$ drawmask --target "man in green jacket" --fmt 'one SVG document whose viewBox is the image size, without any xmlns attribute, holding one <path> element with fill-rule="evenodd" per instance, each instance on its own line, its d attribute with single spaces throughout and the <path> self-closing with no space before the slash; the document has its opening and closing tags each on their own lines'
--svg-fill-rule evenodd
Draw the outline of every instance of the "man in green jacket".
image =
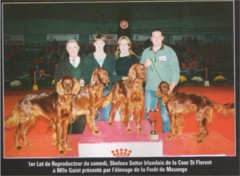
<svg viewBox="0 0 240 176">
<path fill-rule="evenodd" d="M 162 100 L 156 97 L 156 91 L 158 86 L 160 82 L 164 81 L 168 82 L 171 86 L 171 91 L 177 84 L 179 80 L 180 72 L 179 64 L 177 56 L 173 49 L 163 43 L 164 38 L 162 29 L 154 29 L 151 33 L 151 38 L 152 46 L 148 47 L 143 51 L 142 56 L 140 62 L 144 64 L 147 69 L 147 80 L 145 90 L 145 113 L 147 118 L 149 119 L 148 112 L 156 109 L 157 101 L 159 104 L 161 109 L 162 125 L 163 132 L 170 132 L 170 121 L 166 107 L 162 105 Z"/>
</svg>

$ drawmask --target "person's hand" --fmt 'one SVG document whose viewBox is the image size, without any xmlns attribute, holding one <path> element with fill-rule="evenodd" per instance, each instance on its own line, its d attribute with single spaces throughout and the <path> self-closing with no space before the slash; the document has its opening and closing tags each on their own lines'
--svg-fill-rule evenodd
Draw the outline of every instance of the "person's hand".
<svg viewBox="0 0 240 176">
<path fill-rule="evenodd" d="M 122 79 L 123 80 L 127 80 L 129 78 L 127 76 L 123 76 Z"/>
<path fill-rule="evenodd" d="M 80 87 L 83 87 L 85 83 L 83 79 L 80 79 L 79 81 Z"/>
<path fill-rule="evenodd" d="M 145 62 L 145 64 L 144 64 L 146 68 L 150 67 L 152 64 L 152 62 L 150 58 L 148 58 Z"/>
</svg>

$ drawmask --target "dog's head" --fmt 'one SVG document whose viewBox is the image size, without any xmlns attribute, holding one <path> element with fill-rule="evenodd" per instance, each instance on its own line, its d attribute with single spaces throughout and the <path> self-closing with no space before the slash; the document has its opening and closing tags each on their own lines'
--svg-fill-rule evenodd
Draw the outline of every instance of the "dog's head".
<svg viewBox="0 0 240 176">
<path fill-rule="evenodd" d="M 95 69 L 95 70 L 92 74 L 91 80 L 91 84 L 93 85 L 101 83 L 105 85 L 107 85 L 109 82 L 109 76 L 108 72 L 104 69 L 100 67 L 100 68 Z"/>
<path fill-rule="evenodd" d="M 170 86 L 167 82 L 163 81 L 159 84 L 159 85 L 157 89 L 156 94 L 157 97 L 162 99 L 162 100 L 163 105 L 167 105 L 165 104 L 167 103 L 170 96 L 169 90 L 170 92 Z"/>
<path fill-rule="evenodd" d="M 156 94 L 157 97 L 161 98 L 169 94 L 170 86 L 167 82 L 163 81 L 159 84 Z"/>
<path fill-rule="evenodd" d="M 56 86 L 57 93 L 60 95 L 71 95 L 76 94 L 78 93 L 80 89 L 80 85 L 78 81 L 72 77 L 68 76 L 63 77 L 60 81 L 59 80 Z"/>
<path fill-rule="evenodd" d="M 146 81 L 146 69 L 144 65 L 139 63 L 132 65 L 129 70 L 128 74 L 128 78 L 131 80 L 140 79 L 144 81 Z"/>
</svg>

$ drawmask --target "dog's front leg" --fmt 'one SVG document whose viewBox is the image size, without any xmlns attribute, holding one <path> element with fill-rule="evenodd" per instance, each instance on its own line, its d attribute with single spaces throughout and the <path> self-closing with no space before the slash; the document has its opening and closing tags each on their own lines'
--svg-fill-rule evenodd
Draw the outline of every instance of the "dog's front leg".
<svg viewBox="0 0 240 176">
<path fill-rule="evenodd" d="M 62 126 L 60 120 L 58 123 L 57 121 L 56 127 L 57 141 L 58 151 L 60 155 L 64 154 L 63 148 L 62 145 L 62 139 L 61 141 L 62 137 Z"/>
<path fill-rule="evenodd" d="M 96 125 L 95 120 L 97 113 L 97 111 L 93 109 L 91 109 L 90 112 L 89 112 L 86 114 L 87 122 L 88 125 L 90 130 L 91 130 L 93 134 L 98 135 L 102 134 L 101 133 L 97 128 Z"/>
<path fill-rule="evenodd" d="M 108 124 L 111 125 L 112 125 L 113 121 L 114 121 L 117 109 L 115 104 L 112 104 L 112 105 L 109 116 Z"/>
<path fill-rule="evenodd" d="M 70 119 L 69 117 L 68 119 L 64 120 L 62 124 L 62 144 L 64 148 L 68 151 L 72 150 L 72 148 L 68 146 L 67 141 L 67 131 L 69 123 L 69 119 Z"/>
<path fill-rule="evenodd" d="M 169 140 L 172 140 L 175 135 L 175 114 L 171 113 L 169 113 L 170 121 L 170 135 L 167 136 L 168 141 Z"/>
<path fill-rule="evenodd" d="M 52 144 L 56 146 L 57 144 L 57 137 L 56 128 L 56 124 L 53 122 L 50 127 L 51 127 L 52 132 L 53 130 L 52 139 Z"/>
<path fill-rule="evenodd" d="M 126 108 L 125 114 L 124 121 L 126 125 L 127 129 L 126 130 L 128 134 L 131 130 L 130 121 L 130 114 L 133 114 L 129 111 L 133 108 L 129 106 L 130 107 Z"/>
<path fill-rule="evenodd" d="M 136 109 L 136 107 L 133 114 L 133 119 L 136 119 L 137 127 L 137 131 L 140 132 L 142 131 L 141 122 L 140 109 Z"/>
</svg>

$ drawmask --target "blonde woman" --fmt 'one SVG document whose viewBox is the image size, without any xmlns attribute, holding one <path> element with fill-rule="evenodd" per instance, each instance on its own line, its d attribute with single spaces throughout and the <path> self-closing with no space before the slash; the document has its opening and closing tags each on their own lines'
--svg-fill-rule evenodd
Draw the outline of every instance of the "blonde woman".
<svg viewBox="0 0 240 176">
<path fill-rule="evenodd" d="M 117 46 L 117 50 L 115 54 L 116 60 L 116 73 L 117 75 L 122 77 L 122 79 L 127 79 L 128 73 L 129 70 L 132 65 L 136 63 L 139 63 L 139 60 L 137 56 L 132 50 L 132 45 L 130 39 L 126 36 L 122 36 L 118 39 Z M 119 111 L 117 111 L 115 117 L 115 121 L 119 121 L 120 120 L 120 116 Z"/>
<path fill-rule="evenodd" d="M 136 63 L 139 63 L 139 60 L 137 56 L 132 50 L 132 45 L 130 39 L 126 36 L 121 36 L 118 41 L 117 44 L 117 50 L 115 54 L 116 58 L 116 74 L 123 77 L 124 79 L 128 74 L 128 72 L 131 66 Z"/>
</svg>

